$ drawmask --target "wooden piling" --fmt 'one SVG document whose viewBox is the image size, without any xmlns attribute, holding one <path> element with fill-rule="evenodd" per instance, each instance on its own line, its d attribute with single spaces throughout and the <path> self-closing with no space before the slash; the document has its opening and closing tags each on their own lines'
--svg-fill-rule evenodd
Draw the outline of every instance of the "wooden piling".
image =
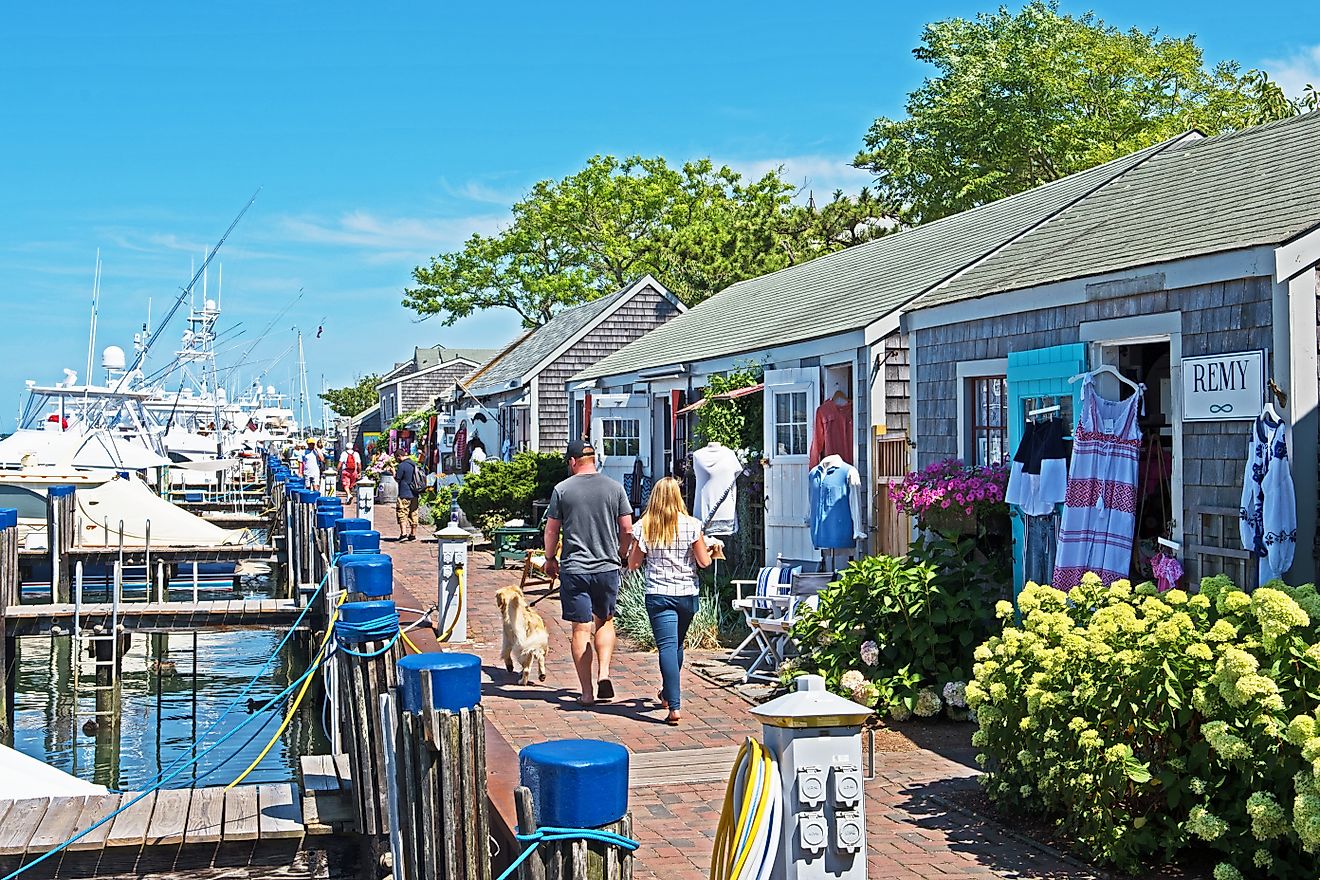
<svg viewBox="0 0 1320 880">
<path fill-rule="evenodd" d="M 634 854 L 603 842 L 582 840 L 541 842 L 536 849 L 518 868 L 518 880 L 632 880 Z M 514 791 L 519 834 L 533 834 L 537 829 L 531 791 L 525 787 L 520 786 Z M 610 832 L 631 838 L 633 826 L 631 812 L 618 821 L 597 830 Z"/>
<path fill-rule="evenodd" d="M 10 604 L 17 604 L 19 579 L 18 570 L 18 528 L 14 525 L 0 530 L 0 739 L 7 739 L 9 735 L 9 700 L 7 674 L 10 661 L 10 645 L 5 614 Z"/>
<path fill-rule="evenodd" d="M 378 708 L 380 697 L 397 685 L 396 665 L 401 653 L 399 642 L 395 641 L 387 650 L 370 657 L 357 656 L 341 649 L 336 652 L 336 701 L 344 750 L 349 755 L 358 829 L 365 836 L 383 835 L 389 832 L 388 802 L 385 782 L 385 746 Z M 366 655 L 382 650 L 389 642 L 385 640 L 354 644 L 352 649 Z"/>
<path fill-rule="evenodd" d="M 72 567 L 69 551 L 74 545 L 76 534 L 74 523 L 75 500 L 73 486 L 52 486 L 48 489 L 47 502 L 47 544 L 50 563 L 52 599 L 55 603 L 69 603 L 71 599 Z"/>
<path fill-rule="evenodd" d="M 408 880 L 491 880 L 485 757 L 485 724 L 482 706 L 455 712 L 434 708 L 429 671 L 422 671 L 422 712 L 400 711 L 396 741 L 401 845 Z"/>
</svg>

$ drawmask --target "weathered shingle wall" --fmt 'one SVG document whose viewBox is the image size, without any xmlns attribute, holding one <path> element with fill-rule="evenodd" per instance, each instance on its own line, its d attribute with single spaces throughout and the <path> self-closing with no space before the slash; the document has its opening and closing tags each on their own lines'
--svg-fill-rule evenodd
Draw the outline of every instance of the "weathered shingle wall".
<svg viewBox="0 0 1320 880">
<path fill-rule="evenodd" d="M 410 376 L 402 382 L 401 412 L 412 412 L 429 408 L 433 405 L 437 396 L 453 387 L 454 383 L 462 378 L 475 367 L 471 362 L 463 360 L 455 360 L 440 368 Z"/>
<path fill-rule="evenodd" d="M 1079 327 L 1085 322 L 1181 310 L 1183 357 L 1261 349 L 1272 351 L 1271 280 L 1259 277 L 1173 290 L 1129 293 L 1113 286 L 1090 290 L 1093 298 L 1086 303 L 1001 315 L 976 321 L 919 330 L 916 345 L 916 387 L 913 401 L 920 466 L 957 455 L 956 365 L 959 361 L 1006 357 L 1008 353 L 1079 342 Z M 1238 508 L 1248 427 L 1243 421 L 1219 423 L 1191 422 L 1182 424 L 1184 504 L 1188 507 Z M 1188 509 L 1181 512 L 1181 524 L 1190 533 L 1197 527 Z"/>
<path fill-rule="evenodd" d="M 634 341 L 677 315 L 680 311 L 671 301 L 649 286 L 633 296 L 617 310 L 543 370 L 539 378 L 539 395 L 538 406 L 540 451 L 560 451 L 568 442 L 568 401 L 566 388 L 568 380 L 574 375 Z"/>
</svg>

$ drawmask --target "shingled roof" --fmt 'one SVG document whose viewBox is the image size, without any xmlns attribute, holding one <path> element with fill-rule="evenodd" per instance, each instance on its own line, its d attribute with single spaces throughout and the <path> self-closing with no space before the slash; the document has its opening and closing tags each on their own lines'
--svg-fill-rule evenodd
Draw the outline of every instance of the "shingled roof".
<svg viewBox="0 0 1320 880">
<path fill-rule="evenodd" d="M 733 285 L 573 377 L 582 380 L 742 353 L 857 330 L 897 310 L 917 296 L 1059 212 L 1172 142 L 1166 142 L 1004 199 Z"/>
<path fill-rule="evenodd" d="M 465 382 L 474 396 L 481 396 L 521 386 L 535 369 L 553 355 L 560 347 L 584 333 L 596 320 L 620 303 L 650 285 L 663 292 L 663 288 L 649 275 L 631 282 L 615 292 L 583 304 L 564 310 L 545 324 L 527 333 L 498 354 L 484 366 L 471 374 Z"/>
<path fill-rule="evenodd" d="M 1320 111 L 1232 133 L 1175 143 L 987 260 L 911 306 L 912 310 L 1050 283 L 1224 251 L 1284 243 L 1320 224 Z"/>
</svg>

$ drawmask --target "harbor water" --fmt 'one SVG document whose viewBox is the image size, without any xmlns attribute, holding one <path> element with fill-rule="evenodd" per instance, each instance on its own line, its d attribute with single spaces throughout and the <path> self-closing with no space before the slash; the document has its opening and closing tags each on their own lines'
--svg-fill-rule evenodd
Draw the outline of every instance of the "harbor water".
<svg viewBox="0 0 1320 880">
<path fill-rule="evenodd" d="M 247 726 L 164 785 L 173 788 L 227 785 L 258 756 L 277 730 L 292 697 L 254 719 L 253 713 L 306 670 L 308 647 L 305 639 L 295 634 L 258 681 L 203 742 L 196 741 L 226 711 L 271 656 L 283 635 L 280 631 L 246 630 L 136 634 L 122 656 L 117 725 L 112 714 L 97 714 L 97 708 L 113 708 L 112 692 L 98 692 L 94 663 L 85 648 L 77 652 L 70 636 L 22 638 L 16 671 L 13 748 L 81 778 L 124 791 L 146 786 L 177 761 L 181 763 L 247 721 Z M 328 751 L 322 730 L 323 699 L 319 683 L 314 683 L 293 721 L 244 783 L 296 781 L 299 756 Z"/>
</svg>

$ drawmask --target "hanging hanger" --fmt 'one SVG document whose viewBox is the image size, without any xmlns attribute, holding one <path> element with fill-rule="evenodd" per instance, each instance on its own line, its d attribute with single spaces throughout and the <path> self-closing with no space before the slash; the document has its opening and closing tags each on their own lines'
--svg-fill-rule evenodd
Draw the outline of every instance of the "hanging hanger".
<svg viewBox="0 0 1320 880">
<path fill-rule="evenodd" d="M 1089 377 L 1094 377 L 1100 374 L 1111 374 L 1121 382 L 1129 386 L 1135 391 L 1140 392 L 1143 390 L 1143 386 L 1123 375 L 1115 366 L 1108 364 L 1104 364 L 1088 372 L 1084 372 L 1073 376 L 1068 380 L 1071 385 L 1079 380 Z"/>
<path fill-rule="evenodd" d="M 849 398 L 843 390 L 841 389 L 835 391 L 831 398 L 831 401 L 836 404 L 840 404 L 849 402 Z"/>
</svg>

